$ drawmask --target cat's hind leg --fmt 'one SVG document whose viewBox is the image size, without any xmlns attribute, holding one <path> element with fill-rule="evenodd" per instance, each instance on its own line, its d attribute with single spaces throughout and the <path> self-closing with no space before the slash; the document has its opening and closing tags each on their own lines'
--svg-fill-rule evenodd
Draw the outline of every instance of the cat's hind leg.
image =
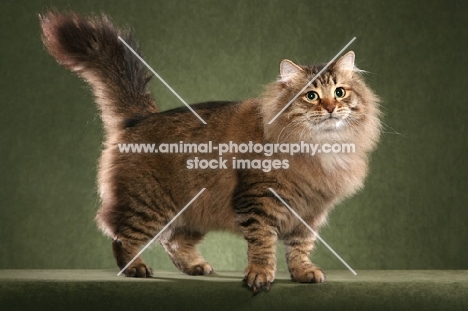
<svg viewBox="0 0 468 311">
<path fill-rule="evenodd" d="M 122 269 L 138 254 L 139 250 L 139 244 L 133 244 L 129 241 L 123 241 L 119 239 L 115 239 L 112 244 L 113 251 L 118 267 Z M 151 268 L 138 256 L 123 272 L 125 276 L 132 277 L 149 277 L 153 276 L 153 272 Z"/>
<path fill-rule="evenodd" d="M 136 257 L 142 247 L 152 239 L 164 225 L 166 218 L 148 208 L 144 208 L 140 205 L 137 206 L 129 204 L 123 212 L 112 216 L 115 220 L 114 235 L 114 239 L 112 245 L 114 257 L 119 268 L 124 269 L 130 262 L 130 265 L 123 271 L 124 275 L 131 277 L 149 277 L 153 275 L 152 269 L 139 257 Z M 120 218 L 115 216 L 120 214 Z M 134 258 L 135 260 L 131 262 Z"/>
<path fill-rule="evenodd" d="M 136 257 L 142 247 L 157 235 L 160 230 L 168 223 L 175 213 L 175 209 L 169 208 L 162 210 L 155 208 L 150 208 L 150 206 L 158 206 L 159 201 L 152 204 L 145 204 L 145 200 L 150 200 L 142 194 L 130 196 L 132 199 L 123 200 L 127 197 L 122 196 L 122 203 L 119 205 L 103 205 L 97 216 L 97 220 L 104 232 L 113 238 L 112 249 L 117 264 L 120 269 L 124 269 L 123 274 L 130 277 L 151 277 L 153 273 L 151 269 L 140 257 Z M 165 204 L 166 207 L 171 204 Z"/>
<path fill-rule="evenodd" d="M 197 250 L 196 245 L 203 239 L 204 234 L 194 231 L 190 231 L 183 228 L 175 228 L 164 234 L 160 241 L 176 267 L 182 272 L 191 275 L 205 275 L 213 273 L 215 271 L 212 267 Z"/>
</svg>

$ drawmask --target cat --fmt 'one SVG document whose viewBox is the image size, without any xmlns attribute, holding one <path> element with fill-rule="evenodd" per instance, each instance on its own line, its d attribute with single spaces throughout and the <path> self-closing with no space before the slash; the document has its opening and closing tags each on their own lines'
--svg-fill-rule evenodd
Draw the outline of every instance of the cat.
<svg viewBox="0 0 468 311">
<path fill-rule="evenodd" d="M 261 97 L 235 102 L 208 102 L 190 106 L 207 124 L 203 124 L 187 107 L 161 112 L 147 89 L 151 76 L 143 63 L 119 40 L 119 36 L 139 54 L 140 49 L 129 29 L 116 27 L 106 15 L 83 17 L 77 14 L 50 11 L 40 17 L 43 42 L 47 50 L 59 63 L 77 74 L 90 84 L 103 120 L 105 140 L 98 172 L 98 187 L 101 203 L 95 219 L 103 232 L 113 240 L 112 248 L 118 266 L 121 270 L 137 255 L 140 248 L 154 237 L 201 189 L 207 188 L 158 238 L 178 270 L 190 275 L 206 275 L 215 271 L 195 248 L 207 232 L 214 230 L 226 230 L 242 235 L 247 243 L 248 264 L 244 273 L 244 281 L 254 293 L 269 288 L 275 278 L 277 241 L 282 240 L 285 246 L 288 270 L 293 281 L 308 283 L 323 283 L 326 275 L 308 259 L 316 238 L 281 202 L 269 189 L 273 189 L 289 205 L 317 232 L 326 221 L 327 215 L 334 205 L 361 189 L 368 170 L 369 156 L 378 143 L 381 130 L 379 98 L 363 81 L 362 72 L 354 66 L 355 54 L 351 50 L 334 62 L 280 114 L 281 109 L 326 65 L 301 66 L 287 60 L 281 61 L 279 77 L 266 87 Z M 182 144 L 186 142 L 203 144 L 209 141 L 213 144 L 264 144 L 308 142 L 321 145 L 349 143 L 354 145 L 354 153 L 278 154 L 273 155 L 283 165 L 269 170 L 254 168 L 203 169 L 188 168 L 187 163 L 195 158 L 217 161 L 218 153 L 167 153 L 121 152 L 119 145 L 126 143 Z M 153 270 L 139 257 L 123 271 L 127 277 L 151 277 Z M 223 155 L 227 159 L 236 158 L 250 161 L 271 159 L 265 154 L 233 150 Z"/>
</svg>

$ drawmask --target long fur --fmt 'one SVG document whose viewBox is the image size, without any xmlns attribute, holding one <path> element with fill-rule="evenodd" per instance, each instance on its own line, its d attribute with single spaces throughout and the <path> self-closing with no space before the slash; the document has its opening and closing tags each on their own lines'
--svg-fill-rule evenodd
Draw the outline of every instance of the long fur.
<svg viewBox="0 0 468 311">
<path fill-rule="evenodd" d="M 240 102 L 213 102 L 192 106 L 207 123 L 203 124 L 185 107 L 159 113 L 147 89 L 149 76 L 142 64 L 117 40 L 119 35 L 137 51 L 138 47 L 130 31 L 116 28 L 106 16 L 86 18 L 77 15 L 52 12 L 41 17 L 44 45 L 59 63 L 80 75 L 92 86 L 107 134 L 99 170 L 98 183 L 102 204 L 95 218 L 102 230 L 113 239 L 113 251 L 118 265 L 121 269 L 137 254 L 139 249 L 165 226 L 183 206 L 203 188 L 208 188 L 161 236 L 160 241 L 176 266 L 186 274 L 208 274 L 214 270 L 197 251 L 196 246 L 209 230 L 227 230 L 243 235 L 248 244 L 248 265 L 245 271 L 245 281 L 254 291 L 269 287 L 275 276 L 277 240 L 282 240 L 286 247 L 286 257 L 292 280 L 300 282 L 324 282 L 324 273 L 312 263 L 308 257 L 313 248 L 315 237 L 282 204 L 267 188 L 273 188 L 317 232 L 325 222 L 329 211 L 337 203 L 362 188 L 368 167 L 368 156 L 379 140 L 380 127 L 378 98 L 362 79 L 361 72 L 354 69 L 354 53 L 350 52 L 329 67 L 305 92 L 317 92 L 321 99 L 311 101 L 303 93 L 271 124 L 267 124 L 325 65 L 300 66 L 288 61 L 282 61 L 280 78 L 266 87 L 262 96 Z M 276 159 L 289 161 L 289 168 L 266 172 L 256 169 L 220 169 L 216 170 L 188 169 L 185 164 L 192 158 L 218 159 L 218 154 L 167 154 L 123 153 L 118 150 L 118 143 L 177 143 L 181 142 L 198 143 L 212 141 L 214 145 L 231 141 L 235 143 L 296 143 L 300 141 L 319 144 L 350 143 L 355 144 L 355 152 L 347 154 L 289 155 L 275 154 Z M 152 269 L 138 257 L 124 272 L 128 276 L 144 277 L 152 275 Z M 266 155 L 229 153 L 224 155 L 227 160 L 236 157 L 248 160 L 269 160 Z M 342 98 L 334 95 L 339 86 L 347 92 Z"/>
<path fill-rule="evenodd" d="M 101 110 L 105 129 L 109 132 L 121 128 L 124 120 L 134 117 L 140 117 L 157 111 L 154 101 L 148 92 L 147 87 L 150 77 L 144 65 L 117 39 L 120 35 L 134 50 L 139 51 L 138 45 L 134 39 L 130 30 L 115 28 L 108 17 L 104 14 L 99 17 L 85 18 L 73 13 L 65 14 L 54 12 L 50 12 L 40 16 L 43 33 L 42 38 L 45 46 L 51 55 L 63 66 L 78 74 L 92 86 L 98 106 Z"/>
</svg>

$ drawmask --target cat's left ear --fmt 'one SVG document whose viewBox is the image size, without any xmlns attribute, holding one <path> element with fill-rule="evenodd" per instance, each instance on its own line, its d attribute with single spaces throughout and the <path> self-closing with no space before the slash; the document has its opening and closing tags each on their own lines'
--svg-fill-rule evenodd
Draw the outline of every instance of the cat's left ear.
<svg viewBox="0 0 468 311">
<path fill-rule="evenodd" d="M 284 59 L 280 64 L 280 79 L 282 82 L 286 82 L 290 80 L 292 77 L 299 73 L 304 71 L 302 68 L 291 61 L 286 59 Z"/>
<path fill-rule="evenodd" d="M 338 60 L 335 64 L 334 67 L 335 70 L 346 72 L 347 72 L 350 77 L 355 69 L 354 61 L 355 63 L 355 53 L 352 51 L 350 51 L 344 55 L 340 58 Z"/>
</svg>

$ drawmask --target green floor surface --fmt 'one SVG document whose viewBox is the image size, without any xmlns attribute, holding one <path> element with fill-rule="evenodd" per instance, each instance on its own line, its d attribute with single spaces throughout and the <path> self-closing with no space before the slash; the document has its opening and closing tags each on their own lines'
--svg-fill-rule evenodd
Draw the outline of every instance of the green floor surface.
<svg viewBox="0 0 468 311">
<path fill-rule="evenodd" d="M 383 310 L 468 310 L 468 271 L 429 270 L 417 271 L 413 270 L 385 271 L 357 271 L 357 277 L 347 271 L 327 271 L 327 282 L 320 284 L 300 284 L 291 282 L 287 273 L 280 272 L 270 291 L 253 296 L 241 281 L 242 273 L 221 271 L 214 275 L 201 277 L 191 277 L 180 273 L 155 271 L 155 277 L 148 279 L 141 279 L 118 277 L 115 270 L 0 270 L 0 310 Z"/>
</svg>

